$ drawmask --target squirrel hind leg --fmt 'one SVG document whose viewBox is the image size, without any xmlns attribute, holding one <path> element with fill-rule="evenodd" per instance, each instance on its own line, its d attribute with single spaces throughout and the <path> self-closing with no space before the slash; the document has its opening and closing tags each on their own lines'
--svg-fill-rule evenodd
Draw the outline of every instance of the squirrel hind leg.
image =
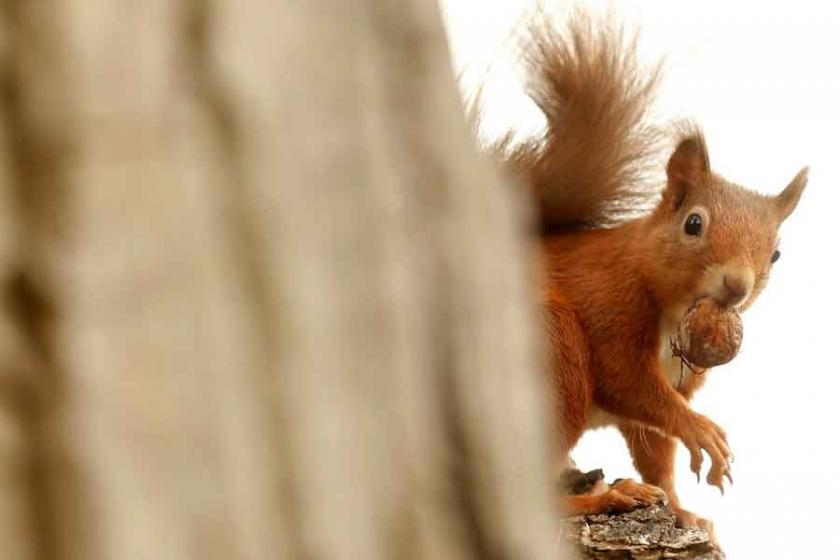
<svg viewBox="0 0 840 560">
<path fill-rule="evenodd" d="M 544 316 L 549 352 L 549 370 L 550 380 L 559 406 L 554 411 L 559 459 L 568 461 L 569 454 L 586 429 L 593 400 L 592 360 L 590 346 L 585 333 L 571 305 L 559 290 L 551 289 L 548 294 L 544 309 Z"/>
<path fill-rule="evenodd" d="M 568 517 L 612 513 L 622 513 L 649 506 L 667 503 L 667 498 L 664 492 L 656 486 L 636 482 L 629 479 L 625 479 L 608 486 L 602 481 L 600 485 L 595 485 L 590 492 L 580 495 L 558 495 L 558 506 L 563 515 Z"/>
</svg>

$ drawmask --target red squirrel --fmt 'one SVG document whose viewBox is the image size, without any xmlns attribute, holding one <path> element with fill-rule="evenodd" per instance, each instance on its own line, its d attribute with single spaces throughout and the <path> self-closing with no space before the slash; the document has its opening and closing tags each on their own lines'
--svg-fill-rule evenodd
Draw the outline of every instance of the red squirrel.
<svg viewBox="0 0 840 560">
<path fill-rule="evenodd" d="M 638 62 L 632 45 L 613 24 L 577 13 L 563 32 L 550 24 L 534 24 L 525 35 L 523 50 L 530 95 L 545 117 L 546 129 L 541 137 L 518 144 L 506 139 L 497 147 L 499 155 L 535 193 L 542 223 L 541 254 L 544 271 L 540 297 L 547 332 L 550 378 L 558 396 L 557 430 L 563 460 L 587 429 L 607 424 L 619 427 L 645 485 L 626 480 L 602 494 L 564 497 L 566 513 L 577 515 L 626 510 L 656 501 L 664 491 L 680 526 L 712 525 L 682 508 L 673 486 L 676 443 L 681 442 L 690 450 L 692 471 L 699 475 L 704 452 L 712 459 L 706 482 L 723 490 L 723 477 L 731 478 L 730 451 L 725 433 L 715 422 L 691 409 L 688 402 L 706 376 L 681 374 L 679 359 L 672 356 L 669 340 L 687 310 L 700 298 L 711 297 L 722 306 L 740 311 L 749 307 L 764 288 L 774 262 L 779 258 L 777 231 L 796 206 L 807 182 L 807 168 L 802 169 L 778 196 L 765 196 L 728 181 L 711 170 L 704 134 L 694 125 L 682 125 L 664 171 L 664 184 L 649 187 L 643 176 L 662 133 L 646 119 L 660 74 L 660 66 L 645 71 Z"/>
</svg>

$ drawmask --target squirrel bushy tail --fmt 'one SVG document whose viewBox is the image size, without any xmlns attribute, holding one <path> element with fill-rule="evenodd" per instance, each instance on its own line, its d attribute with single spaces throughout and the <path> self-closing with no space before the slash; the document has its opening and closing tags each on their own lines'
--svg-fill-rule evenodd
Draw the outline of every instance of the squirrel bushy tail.
<svg viewBox="0 0 840 560">
<path fill-rule="evenodd" d="M 542 136 L 517 145 L 505 140 L 498 148 L 504 158 L 535 192 L 543 229 L 608 227 L 648 206 L 659 190 L 647 180 L 653 157 L 663 136 L 647 119 L 660 74 L 660 65 L 645 70 L 635 56 L 635 40 L 626 40 L 623 31 L 607 19 L 576 12 L 560 30 L 544 16 L 529 25 L 522 37 L 522 57 L 527 75 L 526 90 L 546 118 L 546 130 Z"/>
</svg>

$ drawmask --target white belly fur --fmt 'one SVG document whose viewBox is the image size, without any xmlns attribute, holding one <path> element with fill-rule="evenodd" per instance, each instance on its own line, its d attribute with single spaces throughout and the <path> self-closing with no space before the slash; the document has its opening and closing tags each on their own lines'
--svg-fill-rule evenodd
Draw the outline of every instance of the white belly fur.
<svg viewBox="0 0 840 560">
<path fill-rule="evenodd" d="M 684 374 L 683 367 L 681 361 L 678 357 L 674 356 L 671 346 L 671 340 L 676 334 L 680 320 L 688 309 L 688 305 L 684 305 L 679 307 L 676 312 L 666 313 L 661 320 L 660 325 L 660 334 L 659 355 L 660 367 L 663 374 L 673 387 L 678 387 Z"/>
</svg>

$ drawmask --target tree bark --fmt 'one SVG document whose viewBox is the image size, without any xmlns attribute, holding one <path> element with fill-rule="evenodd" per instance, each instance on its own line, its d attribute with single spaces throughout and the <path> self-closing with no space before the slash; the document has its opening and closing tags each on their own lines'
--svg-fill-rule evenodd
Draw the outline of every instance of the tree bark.
<svg viewBox="0 0 840 560">
<path fill-rule="evenodd" d="M 561 533 L 563 537 L 575 551 L 574 557 L 583 560 L 649 560 L 672 559 L 701 560 L 723 560 L 724 555 L 704 530 L 697 528 L 680 529 L 675 527 L 675 517 L 672 511 L 665 506 L 657 505 L 622 514 L 608 514 L 571 518 L 565 521 Z"/>
<path fill-rule="evenodd" d="M 722 560 L 724 556 L 715 539 L 704 529 L 697 527 L 679 529 L 676 525 L 676 516 L 667 504 L 662 503 L 629 512 L 572 517 L 564 519 L 560 533 L 562 538 L 574 552 L 573 557 L 582 560 L 606 560 L 610 559 L 649 560 L 672 558 L 699 560 Z M 559 482 L 561 492 L 568 494 L 602 493 L 610 487 L 604 481 L 604 473 L 600 468 L 585 473 L 573 468 L 563 472 Z"/>
<path fill-rule="evenodd" d="M 143 0 L 11 0 L 0 17 L 3 92 L 0 172 L 0 270 L 7 303 L 0 325 L 0 481 L 0 525 L 4 559 L 239 558 L 556 558 L 560 553 L 551 513 L 541 366 L 536 350 L 521 206 L 513 189 L 477 157 L 465 124 L 434 0 L 335 2 L 324 0 Z"/>
</svg>

